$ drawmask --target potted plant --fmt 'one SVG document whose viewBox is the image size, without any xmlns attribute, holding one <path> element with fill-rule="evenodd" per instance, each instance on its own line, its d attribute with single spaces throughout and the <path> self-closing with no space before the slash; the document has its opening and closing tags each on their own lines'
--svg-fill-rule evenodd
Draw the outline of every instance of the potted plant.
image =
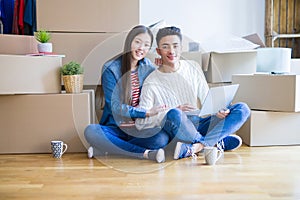
<svg viewBox="0 0 300 200">
<path fill-rule="evenodd" d="M 39 31 L 35 33 L 35 39 L 39 42 L 38 45 L 38 51 L 41 53 L 52 53 L 52 43 L 49 42 L 51 38 L 51 36 L 49 32 L 46 30 L 43 29 L 39 30 Z"/>
<path fill-rule="evenodd" d="M 66 92 L 67 93 L 81 93 L 83 89 L 83 76 L 84 68 L 78 63 L 74 61 L 70 61 L 70 62 L 65 64 L 61 67 L 60 72 L 62 76 L 63 81 Z"/>
</svg>

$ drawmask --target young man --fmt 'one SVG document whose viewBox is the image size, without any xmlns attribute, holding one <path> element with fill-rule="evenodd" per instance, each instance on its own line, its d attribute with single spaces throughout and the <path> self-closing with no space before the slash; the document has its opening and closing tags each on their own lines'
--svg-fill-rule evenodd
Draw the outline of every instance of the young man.
<svg viewBox="0 0 300 200">
<path fill-rule="evenodd" d="M 250 108 L 244 103 L 239 103 L 229 106 L 227 110 L 220 111 L 219 113 L 203 118 L 196 116 L 187 116 L 184 112 L 193 110 L 201 106 L 208 92 L 209 88 L 200 66 L 196 62 L 190 61 L 180 60 L 182 48 L 182 35 L 179 28 L 175 27 L 167 27 L 159 30 L 156 37 L 156 41 L 158 46 L 157 52 L 161 57 L 162 64 L 158 69 L 151 73 L 145 81 L 140 99 L 140 107 L 146 109 L 150 109 L 155 106 L 166 105 L 169 109 L 154 116 L 143 119 L 137 119 L 135 123 L 138 129 L 144 129 L 156 127 L 160 127 L 169 134 L 169 137 L 177 142 L 174 154 L 174 159 L 178 159 L 191 156 L 200 151 L 206 146 L 221 145 L 223 150 L 234 150 L 241 146 L 242 142 L 240 137 L 232 134 L 240 128 L 248 118 L 250 114 Z"/>
</svg>

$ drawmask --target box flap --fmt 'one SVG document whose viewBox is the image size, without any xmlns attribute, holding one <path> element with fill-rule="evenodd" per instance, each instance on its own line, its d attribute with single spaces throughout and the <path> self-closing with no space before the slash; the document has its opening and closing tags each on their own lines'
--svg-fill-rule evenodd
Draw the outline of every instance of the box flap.
<svg viewBox="0 0 300 200">
<path fill-rule="evenodd" d="M 208 67 L 210 58 L 210 53 L 203 53 L 202 56 L 202 70 L 204 71 L 208 71 Z"/>
<path fill-rule="evenodd" d="M 252 42 L 252 43 L 260 45 L 260 47 L 265 47 L 265 45 L 263 41 L 261 39 L 257 33 L 253 33 L 255 34 L 251 34 L 243 37 L 245 39 Z"/>
</svg>

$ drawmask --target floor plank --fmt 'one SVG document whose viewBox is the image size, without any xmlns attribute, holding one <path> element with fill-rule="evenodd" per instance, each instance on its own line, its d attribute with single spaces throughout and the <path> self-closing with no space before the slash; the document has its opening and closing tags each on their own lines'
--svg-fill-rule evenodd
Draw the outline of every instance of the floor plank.
<svg viewBox="0 0 300 200">
<path fill-rule="evenodd" d="M 190 158 L 173 161 L 170 156 L 164 164 L 158 164 L 151 161 L 114 156 L 110 156 L 88 159 L 85 153 L 79 153 L 75 154 L 67 153 L 60 159 L 55 159 L 49 154 L 0 155 L 0 199 L 129 199 L 207 199 L 211 200 L 220 199 L 281 200 L 300 199 L 300 146 L 254 147 L 243 146 L 235 152 L 227 152 L 215 166 L 209 166 L 205 164 L 203 155 L 199 155 L 196 161 Z"/>
</svg>

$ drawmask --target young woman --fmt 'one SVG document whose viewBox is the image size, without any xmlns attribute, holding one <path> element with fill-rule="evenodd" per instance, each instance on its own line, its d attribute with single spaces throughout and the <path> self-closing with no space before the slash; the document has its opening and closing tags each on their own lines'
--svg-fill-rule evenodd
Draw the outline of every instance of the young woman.
<svg viewBox="0 0 300 200">
<path fill-rule="evenodd" d="M 137 118 L 143 118 L 153 116 L 164 110 L 164 106 L 155 107 L 149 110 L 138 108 L 140 92 L 145 79 L 155 68 L 151 61 L 145 58 L 151 47 L 153 40 L 153 36 L 149 28 L 141 25 L 137 25 L 128 34 L 125 41 L 123 53 L 120 55 L 104 64 L 102 71 L 102 83 L 105 99 L 105 104 L 103 114 L 99 124 L 91 124 L 85 130 L 85 137 L 87 141 L 91 146 L 88 150 L 88 157 L 91 158 L 94 156 L 108 154 L 115 154 L 147 159 L 154 160 L 159 163 L 165 162 L 165 154 L 162 148 L 168 144 L 169 140 L 168 134 L 160 130 L 150 129 L 138 131 L 132 122 Z"/>
</svg>

